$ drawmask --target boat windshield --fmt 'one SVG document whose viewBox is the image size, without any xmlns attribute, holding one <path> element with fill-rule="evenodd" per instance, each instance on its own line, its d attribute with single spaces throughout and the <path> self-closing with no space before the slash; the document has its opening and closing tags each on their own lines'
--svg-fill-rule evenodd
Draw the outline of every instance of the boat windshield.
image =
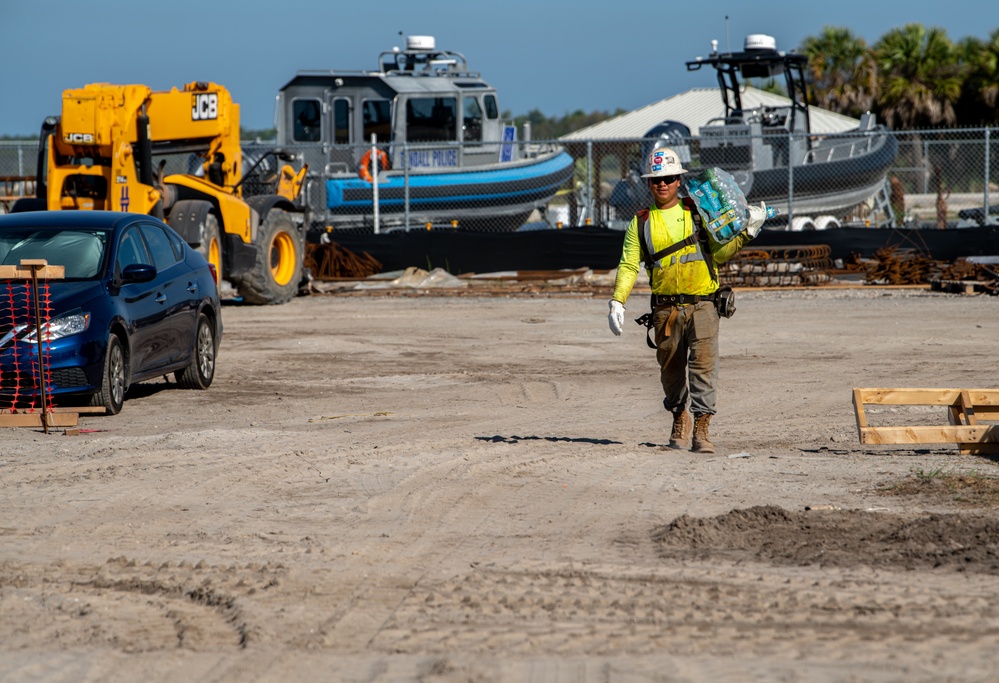
<svg viewBox="0 0 999 683">
<path fill-rule="evenodd" d="M 457 141 L 457 102 L 456 97 L 416 97 L 406 100 L 406 124 L 407 130 L 406 137 L 409 142 Z"/>
</svg>

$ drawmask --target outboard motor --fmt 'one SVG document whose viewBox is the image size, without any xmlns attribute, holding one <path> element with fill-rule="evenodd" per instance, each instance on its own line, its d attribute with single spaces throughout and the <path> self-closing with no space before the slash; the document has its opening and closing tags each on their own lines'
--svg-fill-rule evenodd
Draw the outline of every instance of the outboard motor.
<svg viewBox="0 0 999 683">
<path fill-rule="evenodd" d="M 615 184 L 608 202 L 615 210 L 615 219 L 629 221 L 639 210 L 649 205 L 651 198 L 651 194 L 645 180 L 641 176 L 642 171 L 637 163 L 632 162 L 625 176 Z"/>
<path fill-rule="evenodd" d="M 643 135 L 642 153 L 640 158 L 644 160 L 656 149 L 663 147 L 672 148 L 677 154 L 681 163 L 690 163 L 690 146 L 691 132 L 688 126 L 677 121 L 668 120 L 658 123 Z"/>
</svg>

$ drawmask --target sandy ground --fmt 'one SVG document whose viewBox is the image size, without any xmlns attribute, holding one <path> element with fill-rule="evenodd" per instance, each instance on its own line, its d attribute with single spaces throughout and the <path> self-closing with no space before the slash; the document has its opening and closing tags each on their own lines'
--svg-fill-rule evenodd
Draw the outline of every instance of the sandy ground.
<svg viewBox="0 0 999 683">
<path fill-rule="evenodd" d="M 960 454 L 953 445 L 862 446 L 850 400 L 853 387 L 996 387 L 999 298 L 888 289 L 740 292 L 736 317 L 723 321 L 720 411 L 712 424 L 716 455 L 662 450 L 668 432 L 652 353 L 635 324 L 619 339 L 608 333 L 605 296 L 310 296 L 276 307 L 227 306 L 216 383 L 206 392 L 183 391 L 165 382 L 140 386 L 117 417 L 82 416 L 79 436 L 21 428 L 0 433 L 0 681 L 181 681 L 988 681 L 999 667 L 999 508 L 928 487 L 911 495 L 890 495 L 901 482 L 935 481 L 938 474 L 999 475 L 993 459 Z M 947 421 L 941 410 L 924 408 L 913 415 L 869 409 L 870 419 Z M 628 317 L 640 315 L 645 299 L 636 293 Z"/>
</svg>

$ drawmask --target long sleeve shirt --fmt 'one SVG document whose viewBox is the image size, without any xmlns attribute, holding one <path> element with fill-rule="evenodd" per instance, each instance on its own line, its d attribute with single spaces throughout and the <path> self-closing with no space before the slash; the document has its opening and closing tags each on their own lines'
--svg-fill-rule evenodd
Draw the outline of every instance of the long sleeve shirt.
<svg viewBox="0 0 999 683">
<path fill-rule="evenodd" d="M 726 244 L 720 244 L 709 236 L 707 240 L 709 253 L 704 255 L 700 240 L 658 260 L 648 275 L 653 294 L 670 295 L 677 294 L 708 295 L 719 289 L 716 266 L 729 260 L 752 238 L 744 231 Z M 693 233 L 694 223 L 690 212 L 681 202 L 662 211 L 653 205 L 649 210 L 648 219 L 640 223 L 640 216 L 635 216 L 626 230 L 612 298 L 624 304 L 630 294 L 642 265 L 642 233 L 651 240 L 653 254 L 685 239 Z M 704 258 L 714 260 L 710 271 Z M 717 277 L 710 277 L 713 270 Z"/>
</svg>

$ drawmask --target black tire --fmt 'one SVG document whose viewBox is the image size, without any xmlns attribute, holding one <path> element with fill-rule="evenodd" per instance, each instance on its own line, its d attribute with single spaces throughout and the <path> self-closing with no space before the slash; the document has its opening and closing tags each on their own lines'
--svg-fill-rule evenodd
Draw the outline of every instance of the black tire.
<svg viewBox="0 0 999 683">
<path fill-rule="evenodd" d="M 199 315 L 192 360 L 190 366 L 174 374 L 180 388 L 203 390 L 209 388 L 214 378 L 216 350 L 215 329 L 204 313 Z"/>
<path fill-rule="evenodd" d="M 209 263 L 215 266 L 218 286 L 223 278 L 222 261 L 222 245 L 218 220 L 214 214 L 208 213 L 199 227 L 199 246 L 196 251 L 202 254 Z"/>
<path fill-rule="evenodd" d="M 103 406 L 109 415 L 117 415 L 122 410 L 125 392 L 127 388 L 127 377 L 125 353 L 118 337 L 112 333 L 108 338 L 102 375 L 101 389 L 92 395 L 90 403 L 93 406 Z"/>
<path fill-rule="evenodd" d="M 296 296 L 301 278 L 304 255 L 304 240 L 297 226 L 286 211 L 275 208 L 269 211 L 260 226 L 258 243 L 254 247 L 257 255 L 252 269 L 231 278 L 238 293 L 246 303 L 267 305 L 284 303 Z"/>
</svg>

